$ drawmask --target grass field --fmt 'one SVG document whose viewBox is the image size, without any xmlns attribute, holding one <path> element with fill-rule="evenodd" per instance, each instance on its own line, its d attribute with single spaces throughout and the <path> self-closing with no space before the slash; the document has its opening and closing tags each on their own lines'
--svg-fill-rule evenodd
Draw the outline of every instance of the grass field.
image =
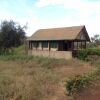
<svg viewBox="0 0 100 100">
<path fill-rule="evenodd" d="M 53 59 L 37 57 L 30 57 L 23 55 L 11 55 L 7 56 L 0 56 L 0 100 L 66 100 L 65 90 L 64 83 L 67 78 L 72 76 L 76 74 L 81 74 L 86 73 L 92 70 L 91 66 L 88 64 L 81 61 L 75 59 L 67 61 L 63 59 L 57 60 L 58 59 Z"/>
<path fill-rule="evenodd" d="M 85 73 L 88 73 L 94 70 L 94 68 L 88 63 L 75 59 L 70 60 L 58 59 L 60 60 L 55 59 L 38 57 L 34 57 L 25 55 L 24 46 L 17 48 L 15 51 L 13 55 L 1 55 L 0 58 L 0 100 L 68 100 L 66 93 L 65 84 L 66 80 L 71 77 L 78 74 L 79 75 L 81 75 Z"/>
</svg>

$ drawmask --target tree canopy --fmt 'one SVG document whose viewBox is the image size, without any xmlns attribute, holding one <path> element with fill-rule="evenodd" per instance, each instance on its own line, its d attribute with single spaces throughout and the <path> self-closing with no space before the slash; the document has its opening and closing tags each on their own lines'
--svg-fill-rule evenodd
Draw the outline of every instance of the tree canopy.
<svg viewBox="0 0 100 100">
<path fill-rule="evenodd" d="M 1 50 L 5 52 L 5 51 L 9 51 L 7 50 L 14 48 L 12 47 L 17 47 L 24 43 L 25 37 L 25 27 L 26 26 L 22 27 L 17 23 L 11 20 L 9 21 L 4 20 L 6 21 L 2 21 L 0 25 L 0 52 Z"/>
<path fill-rule="evenodd" d="M 92 38 L 91 36 L 91 41 L 97 45 L 100 45 L 100 35 L 99 34 L 95 34 Z"/>
</svg>

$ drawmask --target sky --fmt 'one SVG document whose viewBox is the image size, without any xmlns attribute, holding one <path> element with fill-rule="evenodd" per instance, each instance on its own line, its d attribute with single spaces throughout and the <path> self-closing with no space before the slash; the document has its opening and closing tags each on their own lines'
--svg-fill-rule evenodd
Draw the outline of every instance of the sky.
<svg viewBox="0 0 100 100">
<path fill-rule="evenodd" d="M 50 28 L 65 27 L 74 26 L 85 25 L 90 37 L 96 34 L 99 34 L 100 36 L 100 0 L 0 0 L 0 21 L 7 20 L 12 20 L 19 23 L 22 26 L 27 24 L 28 27 L 26 31 L 27 35 L 26 33 L 27 36 L 31 36 L 36 30 L 44 28 Z"/>
</svg>

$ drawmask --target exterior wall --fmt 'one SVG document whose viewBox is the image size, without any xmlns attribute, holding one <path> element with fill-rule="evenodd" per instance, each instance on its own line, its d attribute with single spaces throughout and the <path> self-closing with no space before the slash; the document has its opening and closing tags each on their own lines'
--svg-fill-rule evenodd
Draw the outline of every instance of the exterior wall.
<svg viewBox="0 0 100 100">
<path fill-rule="evenodd" d="M 45 48 L 42 49 L 45 50 L 49 51 L 49 47 Z"/>
<path fill-rule="evenodd" d="M 85 34 L 81 31 L 77 38 L 77 39 L 86 40 L 86 38 Z"/>
<path fill-rule="evenodd" d="M 39 44 L 37 48 L 37 50 L 42 50 L 42 43 L 40 41 Z"/>
<path fill-rule="evenodd" d="M 35 51 L 37 50 L 31 51 L 32 50 L 28 51 L 28 55 L 42 56 L 45 57 L 57 58 L 57 59 L 61 58 L 68 59 L 72 59 L 72 52 L 70 51 L 39 51 L 41 50 Z"/>
<path fill-rule="evenodd" d="M 57 48 L 50 48 L 51 51 L 57 51 L 59 49 Z"/>
<path fill-rule="evenodd" d="M 33 50 L 36 50 L 36 47 L 32 47 Z"/>
</svg>

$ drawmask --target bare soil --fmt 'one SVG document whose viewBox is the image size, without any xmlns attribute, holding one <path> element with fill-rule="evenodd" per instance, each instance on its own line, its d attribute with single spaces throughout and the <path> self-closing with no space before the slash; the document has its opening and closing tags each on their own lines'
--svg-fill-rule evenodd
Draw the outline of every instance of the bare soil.
<svg viewBox="0 0 100 100">
<path fill-rule="evenodd" d="M 68 80 L 66 79 L 75 75 L 81 75 L 85 73 L 87 73 L 93 70 L 93 69 L 90 65 L 86 64 L 83 65 L 79 66 L 81 65 L 77 66 L 79 65 L 72 67 L 74 66 L 67 66 L 57 67 L 53 70 L 55 70 L 55 72 L 57 72 L 61 80 L 59 84 L 58 88 L 55 89 L 55 95 L 49 98 L 48 100 L 69 100 L 66 94 L 65 83 L 66 80 Z M 88 100 L 87 98 L 86 100 Z"/>
<path fill-rule="evenodd" d="M 0 61 L 0 79 L 1 77 L 0 84 L 0 88 L 1 86 L 0 93 L 0 100 L 68 100 L 68 98 L 66 94 L 65 81 L 69 78 L 77 74 L 81 74 L 79 75 L 90 72 L 95 69 L 92 67 L 87 63 L 81 62 L 77 60 L 68 61 L 68 64 L 62 66 L 62 64 L 61 64 L 58 66 L 57 67 L 54 63 L 55 66 L 49 69 L 48 70 L 47 65 L 43 66 L 42 67 L 43 62 L 42 64 L 31 60 L 32 61 Z M 99 92 L 95 94 L 98 95 L 99 93 Z M 83 99 L 84 100 L 90 100 L 88 99 Z M 82 95 L 84 98 L 85 92 L 84 95 Z M 79 100 L 83 100 L 81 99 L 79 99 Z M 87 98 L 87 96 L 85 97 Z M 90 95 L 89 97 L 91 97 Z M 76 100 L 78 100 L 77 98 Z M 93 100 L 92 98 L 91 100 Z M 98 100 L 97 98 L 96 100 Z"/>
<path fill-rule="evenodd" d="M 88 89 L 83 92 L 78 96 L 77 95 L 76 100 L 100 100 L 100 86 L 95 86 L 92 88 Z"/>
</svg>

